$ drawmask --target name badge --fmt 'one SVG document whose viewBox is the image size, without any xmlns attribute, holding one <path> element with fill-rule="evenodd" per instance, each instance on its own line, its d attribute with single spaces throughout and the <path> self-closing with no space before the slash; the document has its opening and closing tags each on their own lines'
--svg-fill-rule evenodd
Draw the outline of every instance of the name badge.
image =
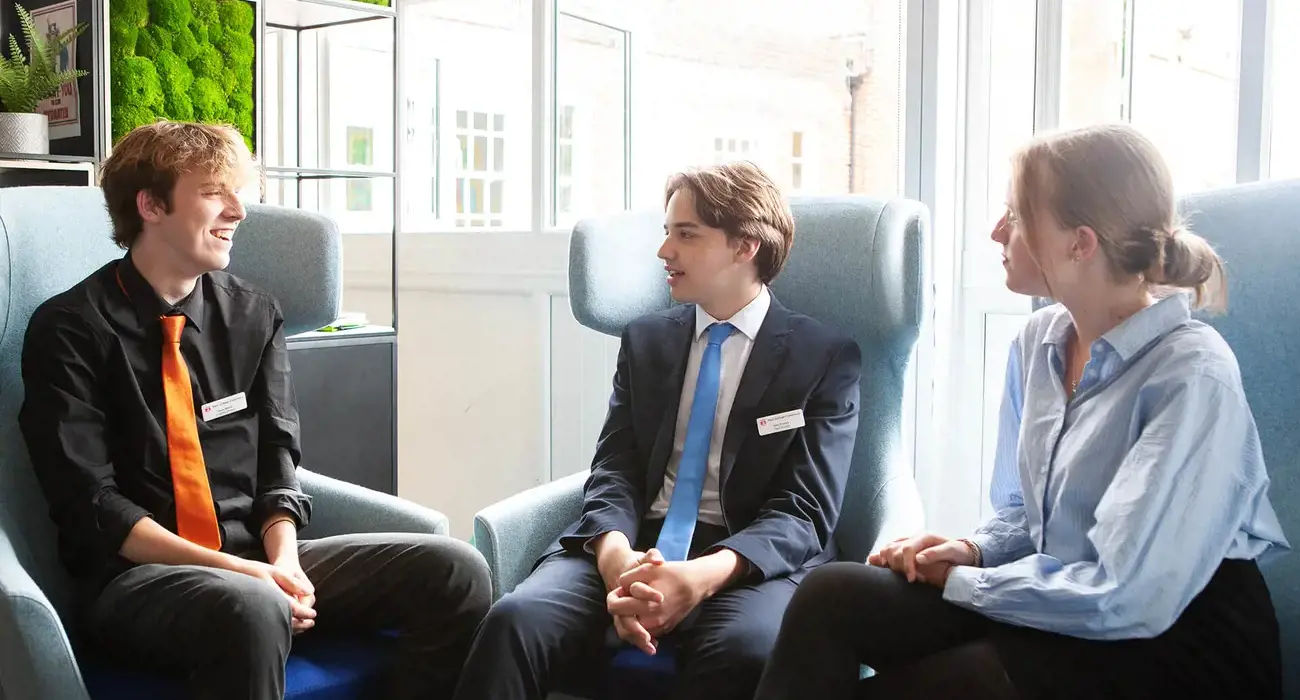
<svg viewBox="0 0 1300 700">
<path fill-rule="evenodd" d="M 803 427 L 805 423 L 803 412 L 800 408 L 785 412 L 762 417 L 757 420 L 758 433 L 762 436 Z"/>
<path fill-rule="evenodd" d="M 243 410 L 248 407 L 245 392 L 240 392 L 201 406 L 201 417 L 206 421 L 214 420 L 238 411 Z"/>
</svg>

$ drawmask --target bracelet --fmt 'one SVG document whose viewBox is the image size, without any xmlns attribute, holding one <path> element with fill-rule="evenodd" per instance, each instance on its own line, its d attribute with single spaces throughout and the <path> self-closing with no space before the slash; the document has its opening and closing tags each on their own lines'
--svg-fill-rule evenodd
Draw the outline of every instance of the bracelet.
<svg viewBox="0 0 1300 700">
<path fill-rule="evenodd" d="M 291 516 L 282 516 L 273 520 L 264 526 L 261 532 L 260 538 L 263 540 L 270 529 L 281 522 L 286 522 L 295 523 L 296 521 Z"/>
<path fill-rule="evenodd" d="M 958 541 L 964 544 L 972 554 L 974 558 L 974 566 L 978 567 L 982 567 L 982 551 L 977 544 L 967 538 L 959 538 Z"/>
</svg>

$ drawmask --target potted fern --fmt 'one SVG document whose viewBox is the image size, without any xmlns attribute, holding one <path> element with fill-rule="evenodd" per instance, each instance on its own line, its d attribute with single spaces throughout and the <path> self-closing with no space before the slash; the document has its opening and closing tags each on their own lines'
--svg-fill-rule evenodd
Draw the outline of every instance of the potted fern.
<svg viewBox="0 0 1300 700">
<path fill-rule="evenodd" d="M 17 38 L 11 34 L 9 38 L 9 57 L 0 56 L 0 152 L 32 154 L 49 154 L 49 128 L 47 115 L 36 111 L 42 100 L 56 96 L 61 86 L 88 74 L 85 70 L 58 70 L 60 52 L 88 27 L 83 23 L 62 31 L 56 35 L 44 36 L 37 32 L 31 15 L 23 6 L 15 5 L 27 46 L 27 57 L 25 61 Z"/>
</svg>

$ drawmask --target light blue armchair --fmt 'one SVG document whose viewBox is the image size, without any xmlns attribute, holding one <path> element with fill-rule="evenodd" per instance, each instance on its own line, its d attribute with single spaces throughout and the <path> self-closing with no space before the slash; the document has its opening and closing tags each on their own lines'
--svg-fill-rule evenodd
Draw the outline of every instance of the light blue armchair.
<svg viewBox="0 0 1300 700">
<path fill-rule="evenodd" d="M 904 384 L 913 348 L 929 305 L 926 257 L 929 212 L 918 202 L 849 196 L 792 200 L 797 239 L 786 269 L 772 286 L 781 303 L 851 334 L 862 349 L 861 416 L 842 519 L 835 536 L 845 559 L 863 561 L 878 541 L 918 531 L 923 521 L 910 465 L 900 446 Z M 581 325 L 615 336 L 636 316 L 670 307 L 672 303 L 656 252 L 662 241 L 662 213 L 624 215 L 583 221 L 575 227 L 570 244 L 570 294 L 572 311 Z M 508 498 L 481 511 L 475 517 L 474 542 L 489 562 L 496 597 L 510 591 L 528 575 L 536 558 L 580 512 L 585 471 Z M 615 681 L 620 689 L 637 686 L 639 695 L 671 683 L 672 665 L 659 658 L 649 669 L 619 668 L 617 675 L 641 675 L 634 683 Z"/>
<path fill-rule="evenodd" d="M 1256 420 L 1271 481 L 1270 497 L 1292 546 L 1300 548 L 1300 254 L 1300 179 L 1231 187 L 1185 198 L 1180 207 L 1190 219 L 1191 228 L 1208 239 L 1226 262 L 1229 278 L 1229 306 L 1227 314 L 1204 318 L 1223 334 L 1238 360 L 1247 397 Z M 1292 553 L 1263 567 L 1281 626 L 1286 699 L 1300 699 L 1300 555 Z"/>
<path fill-rule="evenodd" d="M 121 252 L 112 243 L 102 193 L 96 188 L 33 187 L 0 189 L 0 691 L 7 700 L 181 697 L 177 681 L 95 666 L 79 657 L 69 581 L 56 557 L 54 532 L 15 419 L 24 394 L 19 369 L 21 348 L 29 316 L 40 302 L 75 283 Z M 260 285 L 280 299 L 289 334 L 321 327 L 335 318 L 340 298 L 340 235 L 328 219 L 301 211 L 254 205 L 240 230 L 230 271 Z M 356 532 L 399 531 L 447 534 L 449 521 L 441 513 L 300 469 L 301 486 L 314 498 L 314 518 L 302 535 L 308 538 Z M 287 698 L 316 700 L 373 697 L 368 688 L 384 664 L 386 639 L 303 639 L 296 645 L 287 665 Z"/>
</svg>

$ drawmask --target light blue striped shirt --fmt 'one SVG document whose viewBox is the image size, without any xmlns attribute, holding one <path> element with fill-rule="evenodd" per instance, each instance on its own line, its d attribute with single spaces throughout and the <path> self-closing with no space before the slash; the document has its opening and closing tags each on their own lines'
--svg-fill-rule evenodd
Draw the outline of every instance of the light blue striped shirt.
<svg viewBox="0 0 1300 700">
<path fill-rule="evenodd" d="M 1073 331 L 1070 314 L 1059 304 L 1034 313 L 1010 351 L 991 492 L 995 515 L 970 538 L 982 549 L 984 568 L 954 567 L 944 590 L 945 599 L 996 620 L 1084 638 L 1109 639 L 1152 637 L 1168 629 L 1208 582 L 1224 558 L 1250 559 L 1290 549 L 1267 494 L 1269 483 L 1254 420 L 1244 394 L 1235 355 L 1214 328 L 1191 318 L 1187 295 L 1177 293 L 1137 313 L 1093 343 L 1090 358 L 1073 399 L 1068 401 L 1062 382 L 1066 344 Z"/>
</svg>

